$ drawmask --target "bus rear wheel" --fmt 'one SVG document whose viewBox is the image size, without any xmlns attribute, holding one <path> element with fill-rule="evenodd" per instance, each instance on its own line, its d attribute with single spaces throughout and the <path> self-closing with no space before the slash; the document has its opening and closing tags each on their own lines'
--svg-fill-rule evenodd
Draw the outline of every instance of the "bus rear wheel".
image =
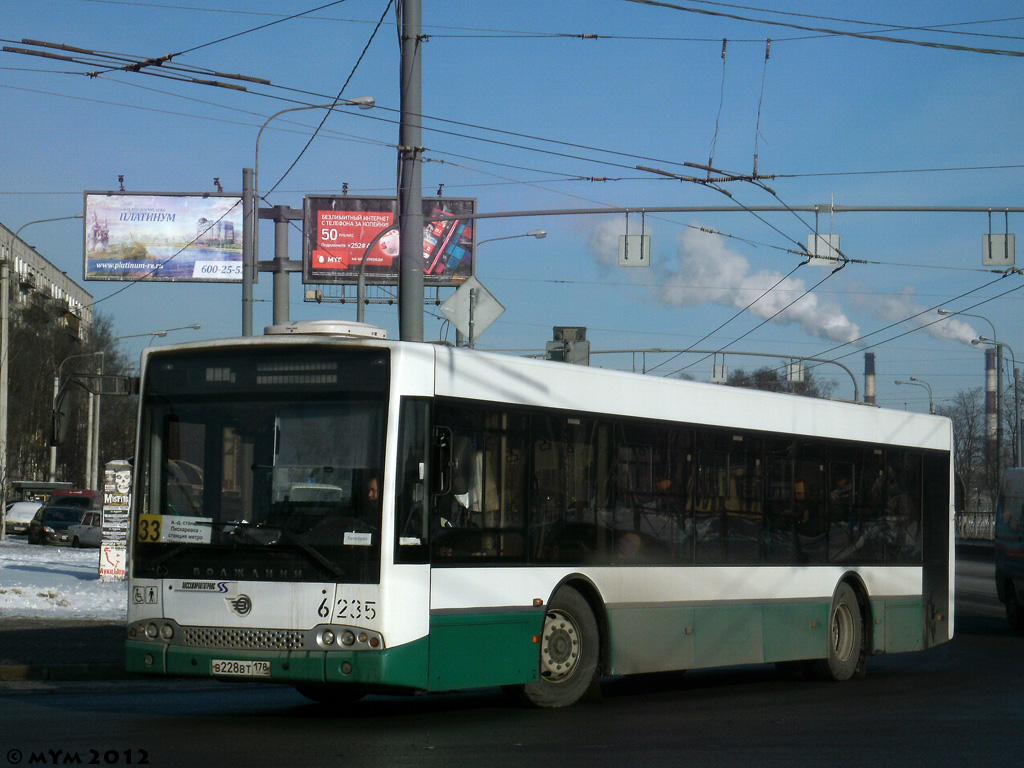
<svg viewBox="0 0 1024 768">
<path fill-rule="evenodd" d="M 523 692 L 528 702 L 537 707 L 552 708 L 569 706 L 580 700 L 594 682 L 598 671 L 599 649 L 599 635 L 597 623 L 589 604 L 578 591 L 570 587 L 564 587 L 558 590 L 550 602 L 545 615 L 541 638 L 539 681 L 524 685 Z"/>
<path fill-rule="evenodd" d="M 820 679 L 835 681 L 845 681 L 854 676 L 861 662 L 864 650 L 864 630 L 860 606 L 854 590 L 844 581 L 837 589 L 831 606 L 828 630 L 828 658 L 813 660 L 808 667 L 814 676 Z"/>
</svg>

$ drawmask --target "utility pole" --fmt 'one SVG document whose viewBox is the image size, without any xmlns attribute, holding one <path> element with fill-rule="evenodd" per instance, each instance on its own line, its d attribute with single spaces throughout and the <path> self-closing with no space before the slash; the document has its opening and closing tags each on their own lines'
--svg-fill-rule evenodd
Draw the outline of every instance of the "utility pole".
<svg viewBox="0 0 1024 768">
<path fill-rule="evenodd" d="M 399 305 L 399 328 L 401 340 L 422 342 L 424 338 L 423 288 L 424 284 L 422 190 L 421 188 L 422 115 L 421 0 L 400 0 L 401 16 L 401 111 L 399 145 L 401 163 L 398 195 L 400 242 Z"/>
<path fill-rule="evenodd" d="M 243 212 L 243 230 L 242 301 L 242 336 L 253 336 L 252 324 L 253 320 L 253 287 L 256 270 L 256 256 L 254 252 L 254 237 L 255 229 L 258 224 L 256 209 L 258 202 L 255 194 L 254 183 L 254 170 L 250 168 L 243 168 L 243 194 L 242 198 Z"/>
</svg>

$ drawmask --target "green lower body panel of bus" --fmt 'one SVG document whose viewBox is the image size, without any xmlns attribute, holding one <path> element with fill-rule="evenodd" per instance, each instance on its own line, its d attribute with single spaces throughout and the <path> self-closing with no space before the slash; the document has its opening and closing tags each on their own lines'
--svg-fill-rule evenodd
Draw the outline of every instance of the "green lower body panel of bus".
<svg viewBox="0 0 1024 768">
<path fill-rule="evenodd" d="M 429 669 L 431 690 L 439 690 L 519 684 L 536 681 L 539 676 L 539 637 L 543 624 L 544 610 L 520 612 L 440 614 L 431 616 L 430 629 L 430 654 Z"/>
<path fill-rule="evenodd" d="M 312 682 L 345 683 L 425 690 L 427 686 L 428 638 L 424 638 L 407 644 L 378 651 L 246 651 L 197 648 L 128 639 L 126 646 L 126 667 L 129 672 L 160 675 L 210 677 L 227 679 L 287 683 Z M 223 674 L 214 673 L 214 662 L 239 662 L 220 666 L 230 671 Z"/>
<path fill-rule="evenodd" d="M 925 646 L 925 609 L 923 601 L 919 599 L 891 599 L 872 601 L 872 615 L 874 648 L 875 652 L 891 653 L 922 650 Z"/>
<path fill-rule="evenodd" d="M 824 656 L 827 650 L 829 602 L 807 602 L 790 603 L 747 603 L 698 606 L 609 607 L 608 619 L 611 644 L 610 673 L 616 674 L 701 668 L 816 658 Z"/>
<path fill-rule="evenodd" d="M 608 606 L 607 612 L 610 647 L 608 672 L 612 675 L 823 658 L 828 654 L 830 600 L 791 602 L 739 603 L 688 606 Z M 924 647 L 925 624 L 923 601 L 919 598 L 871 600 L 869 615 L 863 617 L 868 650 L 875 653 L 891 653 L 919 650 Z"/>
</svg>

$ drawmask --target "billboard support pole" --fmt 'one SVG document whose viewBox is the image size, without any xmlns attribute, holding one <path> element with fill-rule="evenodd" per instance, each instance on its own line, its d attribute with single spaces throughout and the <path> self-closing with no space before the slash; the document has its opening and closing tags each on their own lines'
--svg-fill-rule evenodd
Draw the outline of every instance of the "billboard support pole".
<svg viewBox="0 0 1024 768">
<path fill-rule="evenodd" d="M 289 219 L 287 215 L 287 206 L 276 206 L 274 210 L 275 234 L 275 251 L 273 281 L 273 321 L 275 325 L 287 323 L 290 317 L 288 259 L 288 249 Z"/>
<path fill-rule="evenodd" d="M 424 311 L 423 226 L 421 177 L 422 132 L 421 47 L 424 40 L 421 34 L 421 0 L 401 0 L 401 114 L 399 144 L 399 153 L 401 165 L 398 195 L 399 201 L 400 253 L 399 295 L 399 327 L 401 340 L 423 342 Z"/>
<path fill-rule="evenodd" d="M 242 274 L 242 336 L 252 336 L 253 306 L 253 285 L 255 272 L 254 236 L 256 199 L 255 195 L 254 172 L 252 168 L 243 168 L 243 192 L 242 196 L 243 216 L 243 232 L 242 255 L 243 259 Z"/>
</svg>

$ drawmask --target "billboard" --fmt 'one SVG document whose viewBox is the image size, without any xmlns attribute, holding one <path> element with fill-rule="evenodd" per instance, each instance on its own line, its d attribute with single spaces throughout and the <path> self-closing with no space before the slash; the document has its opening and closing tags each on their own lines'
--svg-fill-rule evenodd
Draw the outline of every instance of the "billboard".
<svg viewBox="0 0 1024 768">
<path fill-rule="evenodd" d="M 205 194 L 98 192 L 86 192 L 84 204 L 85 247 L 84 264 L 84 280 L 240 282 L 242 275 L 242 198 L 236 194 Z"/>
<path fill-rule="evenodd" d="M 341 197 L 307 196 L 304 201 L 303 282 L 315 284 L 357 283 L 364 254 L 367 283 L 397 284 L 399 280 L 399 240 L 396 222 L 397 200 L 392 197 Z M 425 285 L 457 285 L 475 273 L 473 221 L 459 218 L 476 212 L 476 199 L 423 198 L 423 214 L 425 219 L 441 217 L 439 221 L 424 221 L 423 262 Z M 381 232 L 384 232 L 367 255 L 366 249 Z"/>
</svg>

